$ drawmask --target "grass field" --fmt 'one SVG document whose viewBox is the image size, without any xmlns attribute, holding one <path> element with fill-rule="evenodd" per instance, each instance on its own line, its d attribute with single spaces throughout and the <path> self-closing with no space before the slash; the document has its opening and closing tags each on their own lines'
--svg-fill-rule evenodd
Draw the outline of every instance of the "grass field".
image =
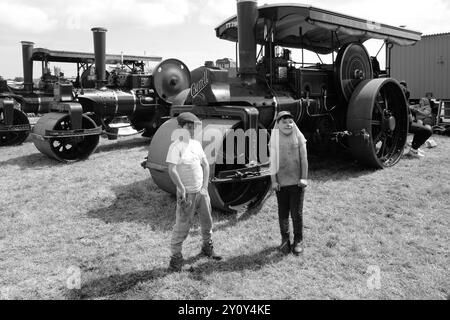
<svg viewBox="0 0 450 320">
<path fill-rule="evenodd" d="M 437 149 L 426 149 L 427 155 L 423 160 L 403 160 L 393 168 L 381 171 L 367 170 L 341 156 L 326 160 L 311 156 L 310 184 L 305 198 L 305 252 L 303 257 L 281 256 L 276 249 L 280 242 L 275 197 L 271 196 L 258 212 L 242 212 L 232 215 L 213 212 L 215 248 L 225 259 L 218 263 L 197 256 L 201 246 L 198 222 L 183 247 L 188 266 L 184 272 L 174 274 L 166 272 L 169 256 L 169 244 L 175 209 L 174 197 L 160 190 L 153 182 L 148 171 L 141 168 L 140 163 L 147 154 L 149 139 L 130 137 L 115 141 L 102 140 L 97 151 L 86 161 L 65 165 L 44 157 L 29 140 L 21 146 L 1 148 L 0 156 L 0 299 L 447 299 L 450 294 L 449 248 L 450 244 L 450 137 L 436 136 Z"/>
</svg>

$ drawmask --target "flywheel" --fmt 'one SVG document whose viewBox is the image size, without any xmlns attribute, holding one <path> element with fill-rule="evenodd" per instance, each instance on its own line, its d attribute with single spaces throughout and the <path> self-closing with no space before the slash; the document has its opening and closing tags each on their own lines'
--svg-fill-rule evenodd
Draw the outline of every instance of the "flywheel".
<svg viewBox="0 0 450 320">
<path fill-rule="evenodd" d="M 168 59 L 161 62 L 155 69 L 153 73 L 153 81 L 155 90 L 159 97 L 164 101 L 168 103 L 172 103 L 175 98 L 178 94 L 184 90 L 189 88 L 191 84 L 190 72 L 188 68 L 184 63 L 179 60 L 175 59 Z"/>
<path fill-rule="evenodd" d="M 336 69 L 335 71 L 337 87 L 342 98 L 347 102 L 349 101 L 357 85 L 364 80 L 373 79 L 373 72 L 370 57 L 365 47 L 359 43 L 349 43 L 341 48 L 336 59 Z"/>
</svg>

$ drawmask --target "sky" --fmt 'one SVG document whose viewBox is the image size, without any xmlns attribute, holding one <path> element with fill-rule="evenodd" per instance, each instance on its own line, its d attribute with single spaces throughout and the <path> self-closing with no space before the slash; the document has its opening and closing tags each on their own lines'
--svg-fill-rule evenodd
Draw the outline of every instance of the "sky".
<svg viewBox="0 0 450 320">
<path fill-rule="evenodd" d="M 236 14 L 236 0 L 69 0 L 0 0 L 0 75 L 7 79 L 22 75 L 22 62 L 20 41 L 33 41 L 35 46 L 55 50 L 93 52 L 92 27 L 104 27 L 108 29 L 106 37 L 106 53 L 141 55 L 145 54 L 160 56 L 164 59 L 175 58 L 182 60 L 191 70 L 203 65 L 206 60 L 215 60 L 226 57 L 235 59 L 235 47 L 233 43 L 216 38 L 214 28 L 231 16 Z M 450 0 L 320 0 L 301 1 L 297 3 L 311 4 L 317 7 L 395 26 L 402 26 L 428 34 L 450 32 Z M 295 0 L 259 0 L 257 4 L 295 3 Z M 371 55 L 376 54 L 380 46 L 374 45 L 368 50 Z M 35 78 L 40 75 L 40 67 L 35 63 Z"/>
</svg>

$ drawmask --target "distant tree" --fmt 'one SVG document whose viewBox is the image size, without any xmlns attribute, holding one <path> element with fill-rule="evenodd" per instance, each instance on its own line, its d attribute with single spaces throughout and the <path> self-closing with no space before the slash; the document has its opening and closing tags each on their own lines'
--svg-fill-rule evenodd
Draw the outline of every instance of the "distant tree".
<svg viewBox="0 0 450 320">
<path fill-rule="evenodd" d="M 15 77 L 14 80 L 16 82 L 23 82 L 24 80 L 24 78 L 22 77 Z"/>
</svg>

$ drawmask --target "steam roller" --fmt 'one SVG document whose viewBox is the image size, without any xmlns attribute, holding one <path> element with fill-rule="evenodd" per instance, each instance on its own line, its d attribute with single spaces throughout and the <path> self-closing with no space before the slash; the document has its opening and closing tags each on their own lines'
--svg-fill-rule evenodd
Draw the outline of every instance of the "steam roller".
<svg viewBox="0 0 450 320">
<path fill-rule="evenodd" d="M 239 63 L 236 75 L 228 70 L 206 66 L 191 70 L 191 88 L 182 92 L 175 98 L 171 111 L 172 118 L 159 128 L 151 142 L 146 165 L 155 183 L 164 190 L 171 193 L 176 192 L 167 171 L 166 157 L 176 125 L 175 117 L 182 112 L 192 112 L 203 121 L 203 128 L 207 135 L 201 140 L 205 150 L 210 150 L 211 144 L 218 150 L 211 158 L 211 166 L 209 190 L 213 207 L 231 213 L 237 206 L 246 205 L 252 207 L 262 202 L 270 187 L 269 161 L 261 152 L 267 148 L 268 137 L 272 132 L 278 114 L 283 111 L 290 111 L 297 125 L 307 139 L 308 150 L 335 150 L 339 148 L 353 156 L 362 166 L 378 169 L 393 167 L 400 161 L 408 132 L 408 104 L 398 81 L 390 77 L 389 58 L 385 70 L 380 70 L 378 60 L 370 56 L 363 43 L 372 38 L 383 39 L 388 57 L 395 46 L 414 45 L 421 37 L 421 33 L 384 24 L 373 25 L 361 22 L 366 20 L 307 5 L 295 4 L 257 5 L 257 0 L 237 0 L 237 15 L 231 17 L 214 29 L 218 38 L 237 43 L 238 50 L 236 59 Z M 243 150 L 237 140 L 231 146 L 227 137 L 238 129 L 257 132 L 257 139 L 248 139 Z M 304 62 L 304 50 L 330 56 L 332 63 Z M 238 158 L 244 158 L 243 162 L 231 157 L 232 161 L 219 161 L 228 158 L 230 152 Z M 292 50 L 298 50 L 297 60 L 293 58 Z M 258 158 L 251 157 L 252 150 L 257 150 Z M 219 133 L 211 140 L 210 130 Z M 323 144 L 326 148 L 316 148 Z"/>
<path fill-rule="evenodd" d="M 138 131 L 144 131 L 143 136 L 151 136 L 161 124 L 169 118 L 170 110 L 173 100 L 180 92 L 188 88 L 190 84 L 190 72 L 184 63 L 176 59 L 167 59 L 156 66 L 152 74 L 121 69 L 110 73 L 106 78 L 105 58 L 106 28 L 93 28 L 96 78 L 95 87 L 81 90 L 74 91 L 71 83 L 55 83 L 54 103 L 50 104 L 50 112 L 42 116 L 34 127 L 31 136 L 36 148 L 44 154 L 61 162 L 73 162 L 88 158 L 96 149 L 99 142 L 99 138 L 102 133 L 117 135 L 113 127 L 115 119 L 126 117 L 133 128 Z"/>
<path fill-rule="evenodd" d="M 33 129 L 33 141 L 37 149 L 44 154 L 61 162 L 71 162 L 86 159 L 94 152 L 97 147 L 102 129 L 87 115 L 82 115 L 81 127 L 77 131 L 72 124 L 70 115 L 61 113 L 52 112 L 44 115 L 36 124 Z"/>
<path fill-rule="evenodd" d="M 51 111 L 50 106 L 54 103 L 55 83 L 72 83 L 74 92 L 78 92 L 84 95 L 85 89 L 96 89 L 95 60 L 95 54 L 91 53 L 53 50 L 42 48 L 34 48 L 34 43 L 29 41 L 21 41 L 23 62 L 23 84 L 17 83 L 8 84 L 8 81 L 0 77 L 0 146 L 8 146 L 20 144 L 26 140 L 32 130 L 32 126 L 26 117 L 32 115 L 38 117 Z M 146 63 L 161 62 L 162 58 L 158 56 L 143 56 L 106 54 L 106 64 L 110 66 L 114 75 L 106 71 L 105 76 L 108 81 L 107 86 L 116 89 L 116 93 L 120 96 L 120 90 L 140 89 L 141 84 L 136 83 L 142 79 L 150 81 L 150 73 L 144 78 Z M 136 130 L 130 128 L 129 121 L 119 122 L 124 119 L 110 115 L 103 118 L 102 126 L 111 141 L 126 132 L 130 134 L 136 134 Z M 53 75 L 49 66 L 54 63 L 72 64 L 77 73 L 76 78 L 66 78 L 60 68 L 55 66 Z M 38 82 L 33 80 L 34 62 L 40 62 L 42 72 Z M 104 97 L 104 101 L 111 98 Z M 120 124 L 114 127 L 116 123 Z"/>
</svg>

